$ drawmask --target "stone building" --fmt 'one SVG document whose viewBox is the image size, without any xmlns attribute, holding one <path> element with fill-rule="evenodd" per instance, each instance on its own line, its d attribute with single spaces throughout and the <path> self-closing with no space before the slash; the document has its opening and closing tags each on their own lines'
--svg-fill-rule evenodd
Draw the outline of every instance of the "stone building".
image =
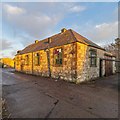
<svg viewBox="0 0 120 120">
<path fill-rule="evenodd" d="M 101 47 L 84 37 L 79 34 L 71 29 L 67 30 L 63 28 L 60 33 L 57 34 L 45 39 L 40 41 L 36 40 L 35 43 L 32 44 L 20 51 L 18 51 L 15 57 L 15 69 L 18 71 L 30 74 L 38 75 L 42 76 L 46 76 L 59 79 L 63 79 L 67 81 L 79 83 L 85 81 L 92 80 L 100 76 L 109 75 L 115 73 L 115 71 L 114 62 L 109 63 L 109 60 L 108 62 L 102 59 L 105 59 L 103 58 L 116 59 L 111 55 L 113 54 L 108 53 Z M 109 65 L 110 66 L 109 68 L 105 68 Z"/>
<path fill-rule="evenodd" d="M 0 58 L 0 67 L 6 67 L 4 66 L 14 68 L 14 59 L 10 58 Z"/>
</svg>

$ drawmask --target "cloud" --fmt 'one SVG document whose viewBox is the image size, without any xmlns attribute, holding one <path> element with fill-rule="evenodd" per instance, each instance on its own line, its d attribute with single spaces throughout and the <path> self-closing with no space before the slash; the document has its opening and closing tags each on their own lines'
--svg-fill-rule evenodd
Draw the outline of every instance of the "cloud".
<svg viewBox="0 0 120 120">
<path fill-rule="evenodd" d="M 7 13 L 8 11 L 8 13 L 13 15 L 17 15 L 25 13 L 25 10 L 16 6 L 12 6 L 8 4 L 4 4 L 4 8 Z"/>
<path fill-rule="evenodd" d="M 119 25 L 118 21 L 113 21 L 115 22 L 106 22 L 99 24 L 95 24 L 95 25 L 90 22 L 88 22 L 85 24 L 81 26 L 77 24 L 74 24 L 70 27 L 76 31 L 80 32 L 79 33 L 95 43 L 101 46 L 104 46 L 111 43 L 114 43 L 114 40 L 119 36 L 120 36 L 118 33 L 118 23 Z"/>
<path fill-rule="evenodd" d="M 35 40 L 35 38 L 28 36 L 30 35 L 24 34 L 18 34 L 17 33 L 16 38 L 19 42 L 19 45 L 22 46 L 18 48 L 21 49 L 22 49 L 26 46 L 34 42 Z M 16 42 L 15 44 L 17 44 Z"/>
<path fill-rule="evenodd" d="M 13 57 L 18 53 L 16 51 L 11 51 L 11 56 Z"/>
<path fill-rule="evenodd" d="M 118 37 L 118 23 L 116 20 L 115 22 L 107 23 L 98 24 L 92 27 L 91 25 L 91 29 L 90 27 L 88 31 L 87 29 L 86 35 L 89 36 L 90 39 L 97 43 L 101 45 L 109 44 L 110 42 L 114 42 L 114 39 Z"/>
<path fill-rule="evenodd" d="M 19 29 L 33 37 L 38 38 L 42 38 L 47 36 L 54 33 L 52 33 L 52 32 L 58 23 L 63 19 L 65 15 L 70 13 L 70 11 L 73 12 L 79 12 L 85 10 L 85 7 L 81 6 L 77 6 L 76 3 L 68 3 L 70 4 L 64 3 L 28 3 L 27 6 L 24 2 L 23 4 L 19 4 L 19 7 L 16 7 L 15 4 L 4 4 L 4 8 L 8 8 L 3 10 L 7 13 L 5 13 L 3 14 L 5 21 L 6 19 L 8 23 L 12 24 L 13 27 Z M 47 11 L 46 9 L 47 7 Z M 22 14 L 23 13 L 25 14 Z"/>
<path fill-rule="evenodd" d="M 42 8 L 43 8 L 41 4 L 39 3 L 41 6 L 41 7 L 39 6 L 34 6 L 37 5 L 38 4 L 33 5 L 33 8 L 34 9 L 30 9 L 30 7 L 28 6 L 24 8 L 19 7 L 19 8 L 12 5 L 4 4 L 4 8 L 8 8 L 3 10 L 6 12 L 2 15 L 5 16 L 2 18 L 4 18 L 10 25 L 11 23 L 14 28 L 13 29 L 15 28 L 21 30 L 27 34 L 28 34 L 32 37 L 38 38 L 42 38 L 50 33 L 51 33 L 51 32 L 54 28 L 57 23 L 62 19 L 61 15 L 59 13 L 51 14 L 48 15 L 48 12 L 44 13 Z M 47 4 L 46 7 L 48 7 L 47 5 L 49 4 Z M 30 2 L 29 5 L 31 5 Z M 51 3 L 50 7 L 52 5 Z M 36 9 L 37 8 L 38 9 L 37 11 Z M 24 12 L 25 10 L 26 12 L 26 13 Z M 21 14 L 24 13 L 26 14 Z M 35 7 L 36 7 L 36 8 L 34 8 Z"/>
<path fill-rule="evenodd" d="M 16 18 L 12 17 L 10 18 L 11 22 L 14 22 L 14 25 L 18 28 L 23 30 L 29 34 L 30 35 L 34 37 L 39 38 L 44 36 L 49 33 L 50 28 L 52 29 L 56 23 L 57 21 L 56 17 L 50 17 L 46 15 L 40 14 L 42 15 L 35 16 L 37 15 L 30 15 L 24 16 L 14 17 Z"/>
<path fill-rule="evenodd" d="M 0 51 L 0 58 L 3 58 L 8 57 L 13 58 L 15 54 L 15 51 L 13 50 L 2 50 L 4 51 Z"/>
<path fill-rule="evenodd" d="M 70 12 L 80 12 L 85 10 L 87 8 L 84 6 L 74 6 L 68 10 L 70 10 Z"/>
<path fill-rule="evenodd" d="M 6 27 L 7 25 L 9 29 L 4 32 L 8 32 L 9 30 L 15 35 L 11 35 L 10 37 L 10 41 L 12 41 L 12 47 L 10 43 L 9 46 L 6 41 L 6 46 L 4 42 L 4 50 L 0 54 L 4 56 L 12 56 L 15 54 L 14 51 L 20 50 L 24 48 L 27 45 L 33 43 L 35 39 L 39 39 L 40 40 L 50 36 L 51 35 L 56 33 L 56 31 L 55 30 L 57 25 L 63 20 L 65 16 L 74 12 L 80 12 L 84 10 L 85 8 L 82 6 L 76 4 L 78 3 L 60 3 L 50 2 L 44 3 L 46 2 L 40 3 L 41 2 L 37 3 L 34 2 L 28 3 L 24 2 L 26 3 L 3 3 L 2 8 L 2 20 L 4 21 L 3 28 L 8 28 Z M 8 33 L 5 33 L 7 37 L 7 38 L 10 36 L 7 36 Z M 13 36 L 13 40 L 12 38 Z"/>
<path fill-rule="evenodd" d="M 17 50 L 21 50 L 21 48 L 23 48 L 22 44 L 19 43 L 19 41 L 13 42 L 7 39 L 0 39 L 1 50 L 0 51 L 0 58 L 3 57 L 13 57 L 16 53 Z"/>
<path fill-rule="evenodd" d="M 12 42 L 9 41 L 5 39 L 0 39 L 0 43 L 2 46 L 2 50 L 11 49 L 12 47 Z"/>
</svg>

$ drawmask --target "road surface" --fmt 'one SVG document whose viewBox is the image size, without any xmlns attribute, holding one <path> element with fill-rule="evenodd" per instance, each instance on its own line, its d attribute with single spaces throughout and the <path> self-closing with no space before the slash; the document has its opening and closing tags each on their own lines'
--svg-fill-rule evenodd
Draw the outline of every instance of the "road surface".
<svg viewBox="0 0 120 120">
<path fill-rule="evenodd" d="M 2 85 L 3 97 L 6 101 L 8 110 L 11 118 L 117 118 L 118 116 L 118 75 L 114 75 L 109 77 L 99 79 L 94 82 L 91 83 L 78 85 L 61 80 L 54 79 L 37 76 L 24 74 L 22 73 L 16 72 L 12 69 L 2 69 Z"/>
</svg>

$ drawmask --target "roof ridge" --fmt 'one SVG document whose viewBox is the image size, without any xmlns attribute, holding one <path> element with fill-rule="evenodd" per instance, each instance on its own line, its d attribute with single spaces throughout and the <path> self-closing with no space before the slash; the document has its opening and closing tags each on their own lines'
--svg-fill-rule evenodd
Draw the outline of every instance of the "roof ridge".
<svg viewBox="0 0 120 120">
<path fill-rule="evenodd" d="M 84 43 L 83 43 L 91 46 L 96 47 L 104 50 L 105 49 L 98 45 L 92 41 L 86 38 L 87 38 L 76 32 L 77 32 L 71 29 L 70 29 L 76 39 L 76 41 Z M 80 38 L 77 39 L 77 36 L 76 35 L 80 36 L 81 37 L 81 41 L 78 40 Z M 75 34 L 77 34 L 75 35 Z M 91 44 L 93 44 L 91 45 Z M 88 41 L 88 42 L 87 42 Z"/>
<path fill-rule="evenodd" d="M 70 29 L 72 33 L 76 40 L 77 43 L 77 41 L 80 42 L 76 37 L 75 35 L 76 33 L 77 34 L 81 37 L 86 39 L 88 38 L 86 38 L 75 31 L 71 29 Z M 88 45 L 83 39 L 81 42 Z M 74 34 L 74 33 L 75 33 L 75 34 Z"/>
<path fill-rule="evenodd" d="M 32 43 L 28 45 L 23 49 L 22 48 L 21 52 L 25 49 L 32 46 L 33 45 L 35 45 L 40 44 L 40 43 L 45 41 L 46 39 L 51 38 L 61 33 L 57 33 L 57 34 L 51 36 L 43 39 L 42 40 L 38 40 L 38 43 Z"/>
<path fill-rule="evenodd" d="M 41 40 L 37 40 L 40 42 L 44 42 L 43 41 L 49 38 L 51 38 L 61 33 L 56 33 L 58 34 L 55 34 L 49 37 L 45 38 Z"/>
<path fill-rule="evenodd" d="M 77 40 L 74 34 L 73 35 L 73 31 L 74 30 L 70 29 L 69 30 L 71 33 L 76 43 Z"/>
<path fill-rule="evenodd" d="M 69 30 L 65 31 L 65 33 L 61 34 L 61 32 L 58 33 L 44 39 L 40 40 L 38 40 L 38 43 L 33 43 L 27 46 L 22 50 L 21 50 L 20 54 L 22 54 L 36 51 L 44 49 L 47 49 L 45 48 L 49 45 L 45 44 L 43 43 L 46 42 L 50 37 L 53 42 L 50 43 L 50 49 L 51 47 L 60 46 L 66 44 L 72 43 L 75 42 L 79 42 L 83 44 L 95 47 L 100 49 L 104 49 L 95 43 L 89 40 L 80 34 L 75 31 L 71 29 L 67 29 Z M 67 34 L 69 35 L 66 35 Z"/>
</svg>

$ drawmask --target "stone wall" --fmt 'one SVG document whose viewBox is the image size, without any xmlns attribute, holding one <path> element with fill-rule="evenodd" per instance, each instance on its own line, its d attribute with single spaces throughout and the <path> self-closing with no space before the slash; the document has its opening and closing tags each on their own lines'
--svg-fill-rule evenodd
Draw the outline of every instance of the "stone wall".
<svg viewBox="0 0 120 120">
<path fill-rule="evenodd" d="M 17 55 L 16 57 L 15 55 L 15 70 L 17 71 L 21 71 L 21 55 Z"/>
<path fill-rule="evenodd" d="M 62 46 L 51 48 L 50 49 L 50 66 L 51 76 L 52 78 L 63 79 L 67 81 L 73 82 L 80 83 L 84 81 L 88 81 L 95 78 L 99 77 L 100 67 L 99 69 L 100 63 L 100 58 L 104 58 L 104 55 L 105 51 L 92 47 L 89 46 L 78 42 L 70 44 L 69 44 Z M 46 50 L 39 50 L 41 51 L 36 51 L 36 52 L 19 55 L 18 54 L 15 58 L 15 60 L 16 62 L 18 57 L 19 59 L 19 64 L 15 64 L 15 68 L 17 71 L 21 71 L 29 74 L 33 74 L 43 76 L 49 76 L 48 62 L 47 58 L 47 54 Z M 54 49 L 58 49 L 56 48 L 62 48 L 63 50 L 63 61 L 62 65 L 58 66 L 55 65 L 54 60 Z M 89 50 L 91 49 L 95 49 L 97 52 L 97 65 L 93 67 L 90 66 Z M 35 65 L 35 62 L 34 57 L 36 53 L 39 53 L 40 55 L 40 63 L 39 65 Z M 106 75 L 105 74 L 105 61 L 103 61 L 102 64 L 102 76 Z M 30 60 L 28 65 L 25 64 L 25 56 L 28 55 Z M 113 72 L 115 72 L 115 65 L 113 62 Z"/>
<path fill-rule="evenodd" d="M 27 65 L 24 61 L 23 66 L 22 71 L 26 73 L 32 74 L 32 53 L 29 53 L 25 54 L 24 54 L 21 56 L 23 60 L 27 59 L 26 58 L 25 59 L 26 55 L 29 55 L 29 64 Z"/>
<path fill-rule="evenodd" d="M 83 81 L 84 81 L 85 77 L 85 74 L 87 74 L 87 71 L 85 71 L 86 66 L 89 66 L 87 64 L 89 64 L 87 62 L 87 57 L 88 59 L 87 53 L 87 49 L 88 49 L 87 45 L 80 43 L 77 42 L 77 81 L 75 82 L 79 83 Z M 85 63 L 86 63 L 87 63 L 86 65 Z"/>
<path fill-rule="evenodd" d="M 32 74 L 32 53 L 26 53 L 28 54 L 24 54 L 15 56 L 15 67 L 16 71 L 19 71 L 24 72 L 30 74 Z M 25 59 L 26 55 L 29 55 L 29 64 L 27 64 L 25 63 Z M 18 60 L 17 61 L 17 59 L 18 59 Z M 18 61 L 19 61 L 19 62 L 18 63 Z"/>
<path fill-rule="evenodd" d="M 45 50 L 40 50 L 42 51 L 37 51 L 33 53 L 33 74 L 43 76 L 48 76 L 49 75 L 48 72 L 48 66 L 47 59 L 47 55 Z M 39 53 L 40 55 L 40 64 L 39 65 L 35 65 L 35 61 L 34 57 L 36 53 Z"/>
<path fill-rule="evenodd" d="M 63 79 L 69 81 L 74 81 L 76 77 L 76 72 L 75 74 L 76 68 L 76 43 L 72 43 L 74 44 L 69 44 L 62 46 L 51 48 L 50 49 L 50 63 L 51 77 L 55 78 L 59 79 L 57 78 Z M 21 71 L 29 74 L 33 74 L 43 76 L 49 76 L 48 65 L 47 56 L 47 52 L 45 50 L 41 50 L 39 51 L 35 51 L 37 52 L 30 53 L 19 55 L 18 54 L 15 58 L 15 61 L 17 61 L 17 57 L 19 57 L 19 64 L 14 65 L 17 66 L 14 68 L 18 71 Z M 54 61 L 54 57 L 53 53 L 54 49 L 58 49 L 56 48 L 62 48 L 63 50 L 63 64 L 60 66 L 55 66 Z M 35 65 L 34 57 L 36 53 L 40 53 L 40 65 Z M 29 60 L 30 58 L 29 65 L 27 65 L 23 62 L 21 61 L 26 59 L 25 58 L 26 55 L 29 55 Z M 33 57 L 33 61 L 32 63 L 32 59 Z"/>
<path fill-rule="evenodd" d="M 98 76 L 99 78 L 99 66 L 100 58 L 103 58 L 104 56 L 104 51 L 96 48 L 90 47 L 86 45 L 79 43 L 77 43 L 77 81 L 75 82 L 79 83 L 85 81 L 86 81 L 97 78 Z M 90 64 L 89 51 L 91 48 L 96 50 L 97 52 L 97 65 L 95 67 L 91 67 Z M 102 73 L 104 74 L 104 68 Z M 103 65 L 104 67 L 104 62 Z"/>
<path fill-rule="evenodd" d="M 76 52 L 75 51 L 72 55 L 71 52 L 71 51 L 75 50 L 75 44 L 70 44 L 62 46 L 51 48 L 50 51 L 50 65 L 51 77 L 55 78 L 59 79 L 58 78 L 71 81 L 73 80 L 72 77 L 72 71 L 76 68 L 72 69 L 73 64 L 75 64 L 75 60 L 74 61 L 74 63 L 72 59 L 74 59 L 75 59 L 76 56 L 75 55 Z M 44 50 L 40 50 L 42 51 L 37 51 L 32 54 L 34 55 L 36 53 L 40 53 L 40 65 L 37 65 L 37 67 L 34 63 L 34 58 L 33 61 L 33 74 L 44 76 L 49 76 L 48 68 L 47 55 L 46 51 Z M 63 50 L 63 64 L 59 66 L 56 66 L 54 63 L 54 56 L 53 52 L 55 48 L 56 49 L 58 48 L 62 48 Z"/>
<path fill-rule="evenodd" d="M 74 81 L 74 77 L 73 77 L 75 74 L 75 69 L 76 71 L 75 65 L 76 67 L 76 60 L 75 62 L 76 58 L 76 51 L 75 53 L 76 47 L 76 43 L 72 43 L 74 44 L 70 44 L 62 46 L 58 47 L 52 48 L 50 52 L 50 56 L 51 60 L 50 59 L 51 67 L 51 73 L 53 78 L 58 78 L 66 80 L 73 82 Z M 57 48 L 61 48 L 62 47 L 63 49 L 63 65 L 61 66 L 57 66 L 57 68 L 54 64 L 53 57 L 54 56 L 53 54 L 53 50 Z"/>
</svg>

